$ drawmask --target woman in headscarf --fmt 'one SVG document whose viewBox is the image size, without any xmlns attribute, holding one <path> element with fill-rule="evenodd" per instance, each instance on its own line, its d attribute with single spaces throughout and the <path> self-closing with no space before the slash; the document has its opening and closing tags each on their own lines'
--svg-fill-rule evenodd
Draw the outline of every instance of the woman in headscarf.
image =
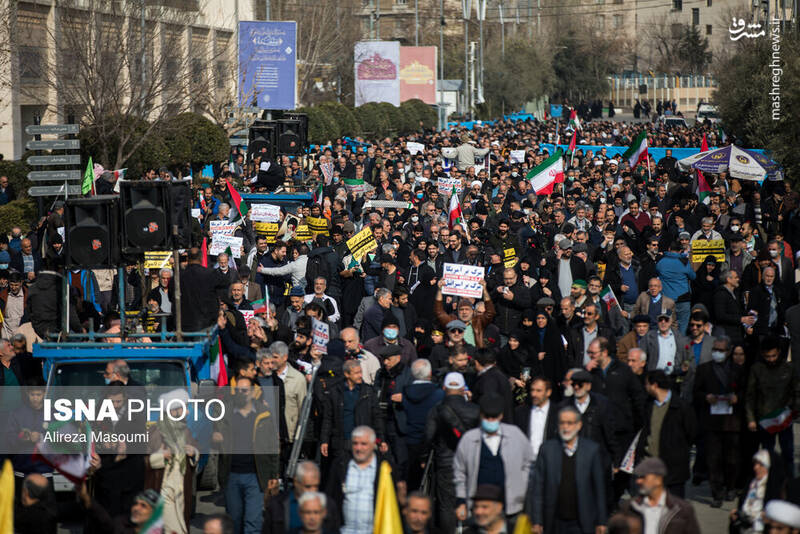
<svg viewBox="0 0 800 534">
<path fill-rule="evenodd" d="M 412 333 L 412 342 L 414 343 L 418 357 L 428 359 L 431 353 L 434 343 L 431 336 L 432 328 L 432 323 L 428 320 L 420 317 L 415 323 Z"/>
<path fill-rule="evenodd" d="M 692 304 L 703 303 L 708 309 L 713 305 L 712 299 L 715 292 L 720 283 L 720 271 L 716 257 L 713 255 L 707 255 L 702 263 L 696 272 L 696 278 L 692 283 Z"/>
<path fill-rule="evenodd" d="M 554 386 L 560 382 L 566 370 L 564 348 L 558 328 L 554 320 L 544 310 L 540 310 L 535 313 L 530 349 L 534 366 L 535 374 L 548 378 Z M 554 392 L 559 390 L 554 388 Z"/>
<path fill-rule="evenodd" d="M 513 395 L 518 404 L 524 403 L 526 396 L 526 381 L 531 378 L 530 360 L 528 351 L 524 348 L 523 344 L 525 337 L 524 333 L 520 330 L 515 330 L 510 333 L 507 344 L 501 349 L 498 355 L 497 360 L 498 367 L 508 376 L 511 384 Z"/>
<path fill-rule="evenodd" d="M 745 492 L 741 497 L 737 508 L 731 511 L 730 516 L 731 521 L 730 532 L 742 534 L 751 534 L 764 532 L 763 514 L 764 508 L 768 501 L 782 498 L 784 485 L 784 471 L 779 456 L 763 448 L 755 453 L 752 459 L 754 475 Z"/>
<path fill-rule="evenodd" d="M 146 458 L 145 488 L 151 488 L 160 491 L 163 501 L 163 510 L 164 532 L 187 534 L 193 499 L 193 483 L 195 467 L 200 453 L 193 444 L 193 439 L 186 422 L 187 415 L 184 411 L 184 407 L 189 408 L 189 395 L 185 389 L 177 389 L 163 394 L 158 398 L 162 405 L 169 408 L 171 417 L 165 417 L 157 422 L 149 441 L 152 453 Z"/>
</svg>

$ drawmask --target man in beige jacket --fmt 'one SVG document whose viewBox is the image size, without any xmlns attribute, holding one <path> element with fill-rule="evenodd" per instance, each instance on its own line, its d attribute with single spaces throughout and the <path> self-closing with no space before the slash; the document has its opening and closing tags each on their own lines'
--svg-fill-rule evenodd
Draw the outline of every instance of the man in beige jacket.
<svg viewBox="0 0 800 534">
<path fill-rule="evenodd" d="M 298 421 L 301 407 L 306 394 L 307 383 L 303 374 L 288 364 L 289 349 L 285 342 L 277 341 L 270 345 L 269 349 L 275 361 L 275 373 L 280 377 L 283 382 L 285 397 L 285 401 L 284 412 L 288 434 L 289 442 L 293 442 L 296 428 Z"/>
</svg>

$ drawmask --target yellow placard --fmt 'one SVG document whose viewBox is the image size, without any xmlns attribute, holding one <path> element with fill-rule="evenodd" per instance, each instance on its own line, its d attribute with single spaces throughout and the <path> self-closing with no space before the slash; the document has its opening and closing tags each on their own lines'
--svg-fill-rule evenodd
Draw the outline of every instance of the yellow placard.
<svg viewBox="0 0 800 534">
<path fill-rule="evenodd" d="M 172 252 L 168 251 L 146 251 L 144 254 L 144 268 L 149 269 L 160 269 L 165 267 L 169 267 L 169 262 Z"/>
<path fill-rule="evenodd" d="M 725 243 L 723 239 L 711 240 L 699 239 L 691 242 L 691 261 L 694 263 L 698 263 L 703 262 L 708 255 L 713 255 L 718 262 L 725 262 Z"/>
<path fill-rule="evenodd" d="M 353 257 L 356 261 L 360 262 L 366 254 L 378 248 L 377 243 L 373 235 L 371 228 L 367 227 L 346 241 L 348 249 L 351 251 Z"/>
<path fill-rule="evenodd" d="M 517 262 L 517 258 L 516 251 L 513 247 L 508 249 L 504 249 L 504 266 L 507 268 L 513 268 Z"/>
<path fill-rule="evenodd" d="M 279 229 L 278 223 L 258 222 L 254 222 L 253 225 L 254 230 L 257 235 L 262 235 L 267 238 L 267 242 L 271 244 L 276 242 Z"/>
<path fill-rule="evenodd" d="M 313 235 L 308 225 L 305 224 L 297 226 L 295 233 L 295 238 L 300 241 L 308 241 L 313 239 Z"/>
<path fill-rule="evenodd" d="M 315 235 L 329 235 L 328 228 L 328 223 L 327 219 L 323 218 L 310 217 L 306 217 L 305 220 L 307 225 L 311 231 Z"/>
</svg>

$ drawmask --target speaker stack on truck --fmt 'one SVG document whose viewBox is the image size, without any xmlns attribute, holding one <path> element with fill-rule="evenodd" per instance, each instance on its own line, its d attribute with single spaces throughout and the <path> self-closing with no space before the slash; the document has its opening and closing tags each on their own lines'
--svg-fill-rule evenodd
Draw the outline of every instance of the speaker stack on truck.
<svg viewBox="0 0 800 534">
<path fill-rule="evenodd" d="M 256 120 L 249 129 L 248 136 L 248 143 L 247 160 L 251 161 L 257 154 L 274 161 L 278 156 L 302 156 L 306 150 L 308 141 L 308 117 L 305 113 L 283 112 L 274 112 L 276 119 L 266 119 Z"/>
</svg>

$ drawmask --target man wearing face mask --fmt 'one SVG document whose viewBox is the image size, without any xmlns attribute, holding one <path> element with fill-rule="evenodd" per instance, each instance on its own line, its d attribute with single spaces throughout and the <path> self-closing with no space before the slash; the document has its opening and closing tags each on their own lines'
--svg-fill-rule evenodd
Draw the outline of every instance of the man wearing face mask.
<svg viewBox="0 0 800 534">
<path fill-rule="evenodd" d="M 725 251 L 725 262 L 720 266 L 721 272 L 725 272 L 731 270 L 737 273 L 741 277 L 744 270 L 754 259 L 752 255 L 746 250 L 743 237 L 737 232 L 730 237 L 729 242 L 729 246 Z"/>
<path fill-rule="evenodd" d="M 514 516 L 524 509 L 529 472 L 532 460 L 532 451 L 530 443 L 524 433 L 516 426 L 503 422 L 504 399 L 496 393 L 489 393 L 480 400 L 480 427 L 467 431 L 458 443 L 453 465 L 455 490 L 457 505 L 455 512 L 457 520 L 463 521 L 467 519 L 467 510 L 473 508 L 468 500 L 480 485 L 491 484 L 505 489 L 505 511 L 507 516 Z"/>
<path fill-rule="evenodd" d="M 713 339 L 713 346 L 710 361 L 701 364 L 697 369 L 694 388 L 694 400 L 699 422 L 705 433 L 705 452 L 713 500 L 711 507 L 719 508 L 724 500 L 730 500 L 734 497 L 739 468 L 741 417 L 744 389 L 742 368 L 731 361 L 728 357 L 730 350 L 730 340 L 726 337 Z"/>
<path fill-rule="evenodd" d="M 379 354 L 382 348 L 390 345 L 399 347 L 402 357 L 403 363 L 409 364 L 417 358 L 416 348 L 412 342 L 405 338 L 400 338 L 399 322 L 393 313 L 386 313 L 381 325 L 381 334 L 365 341 L 364 348 L 374 354 Z"/>
</svg>

